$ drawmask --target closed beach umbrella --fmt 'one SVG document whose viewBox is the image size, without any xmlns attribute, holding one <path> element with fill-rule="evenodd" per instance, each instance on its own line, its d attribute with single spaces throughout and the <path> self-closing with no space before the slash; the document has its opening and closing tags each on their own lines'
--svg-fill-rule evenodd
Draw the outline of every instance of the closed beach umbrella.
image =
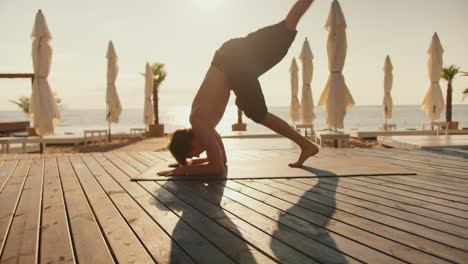
<svg viewBox="0 0 468 264">
<path fill-rule="evenodd" d="M 145 74 L 145 91 L 144 112 L 144 123 L 147 125 L 154 124 L 154 110 L 152 102 L 153 82 L 154 82 L 153 77 L 153 73 L 149 64 L 150 63 L 146 63 Z"/>
<path fill-rule="evenodd" d="M 383 107 L 385 122 L 389 119 L 393 118 L 392 117 L 393 107 L 393 102 L 391 94 L 391 92 L 393 84 L 393 66 L 390 57 L 387 55 L 384 66 L 384 90 Z"/>
<path fill-rule="evenodd" d="M 344 128 L 344 118 L 347 112 L 347 109 L 351 107 L 355 104 L 352 96 L 347 86 L 346 86 L 344 77 L 342 73 L 346 57 L 347 48 L 346 25 L 347 27 L 343 13 L 338 1 L 334 0 L 326 23 L 326 29 L 329 33 L 327 44 L 329 67 L 330 74 L 324 90 L 319 101 L 319 106 L 323 107 L 326 112 L 326 123 L 328 128 L 337 130 Z"/>
<path fill-rule="evenodd" d="M 312 51 L 309 43 L 306 37 L 300 56 L 300 59 L 302 63 L 303 79 L 303 84 L 301 104 L 301 112 L 300 110 L 301 122 L 304 124 L 312 124 L 316 117 L 314 113 L 314 106 L 311 88 L 311 84 L 313 75 L 313 62 L 312 64 L 313 56 Z"/>
<path fill-rule="evenodd" d="M 43 13 L 39 10 L 36 15 L 35 22 L 31 36 L 33 41 L 32 46 L 32 58 L 35 77 L 32 87 L 32 94 L 29 109 L 29 113 L 34 122 L 34 128 L 37 134 L 41 136 L 54 133 L 54 129 L 60 120 L 60 113 L 50 86 L 47 79 L 50 71 L 52 56 L 52 48 L 50 44 L 52 37 L 50 33 Z"/>
<path fill-rule="evenodd" d="M 107 85 L 106 98 L 107 110 L 106 119 L 109 125 L 109 140 L 110 138 L 110 127 L 111 123 L 119 123 L 119 118 L 122 112 L 122 108 L 120 102 L 119 96 L 118 96 L 115 83 L 118 73 L 118 58 L 115 51 L 112 41 L 109 41 L 107 53 L 106 57 L 108 61 L 107 66 Z"/>
<path fill-rule="evenodd" d="M 291 120 L 292 120 L 294 125 L 300 118 L 300 106 L 298 96 L 298 92 L 299 86 L 298 81 L 299 83 L 298 72 L 298 66 L 295 58 L 293 58 L 292 63 L 290 68 L 291 80 L 291 99 L 290 112 L 289 112 Z"/>
<path fill-rule="evenodd" d="M 427 112 L 431 121 L 433 121 L 440 118 L 440 115 L 443 110 L 445 105 L 443 96 L 441 88 L 439 82 L 441 78 L 442 69 L 443 65 L 443 53 L 444 51 L 437 33 L 435 33 L 432 38 L 432 40 L 428 52 L 429 56 L 428 63 L 428 68 L 429 76 L 431 83 L 428 91 L 426 95 L 422 104 L 423 109 Z"/>
</svg>

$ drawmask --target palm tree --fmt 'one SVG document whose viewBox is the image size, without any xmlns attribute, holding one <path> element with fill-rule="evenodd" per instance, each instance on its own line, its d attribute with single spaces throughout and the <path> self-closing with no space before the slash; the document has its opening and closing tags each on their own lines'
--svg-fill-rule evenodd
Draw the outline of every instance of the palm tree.
<svg viewBox="0 0 468 264">
<path fill-rule="evenodd" d="M 442 70 L 442 78 L 447 81 L 446 106 L 446 122 L 452 122 L 452 87 L 453 81 L 458 73 L 460 73 L 460 68 L 454 65 L 452 65 L 448 67 L 444 67 Z"/>
<path fill-rule="evenodd" d="M 25 114 L 29 114 L 30 98 L 31 97 L 25 96 L 20 96 L 17 100 L 17 101 L 12 100 L 8 100 L 12 103 L 16 104 Z M 60 108 L 61 106 L 61 98 L 55 93 L 54 94 L 54 98 L 56 103 Z"/>
<path fill-rule="evenodd" d="M 464 95 L 463 100 L 465 100 L 468 96 L 468 88 L 466 88 L 463 92 Z M 468 78 L 468 72 L 462 72 L 463 74 L 463 76 L 467 76 Z"/>
<path fill-rule="evenodd" d="M 167 75 L 164 64 L 155 62 L 151 66 L 151 67 L 153 74 L 153 81 L 154 79 L 153 88 L 153 103 L 155 119 L 155 124 L 159 124 L 159 99 L 158 94 L 161 83 L 166 79 Z"/>
</svg>

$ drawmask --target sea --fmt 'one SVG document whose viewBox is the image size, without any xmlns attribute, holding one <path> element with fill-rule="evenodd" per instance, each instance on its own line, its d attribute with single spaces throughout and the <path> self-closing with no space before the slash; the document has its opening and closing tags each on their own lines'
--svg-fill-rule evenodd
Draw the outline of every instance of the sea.
<svg viewBox="0 0 468 264">
<path fill-rule="evenodd" d="M 61 121 L 56 130 L 56 134 L 74 134 L 79 135 L 83 133 L 83 130 L 98 129 L 107 129 L 108 125 L 105 119 L 106 109 L 62 109 L 61 114 Z M 349 110 L 345 118 L 345 130 L 377 130 L 384 122 L 382 106 L 355 106 Z M 398 129 L 419 129 L 424 121 L 428 121 L 428 116 L 419 105 L 395 105 L 393 113 L 393 118 L 387 121 L 389 123 L 396 124 Z M 170 133 L 177 129 L 190 127 L 189 120 L 190 106 L 175 106 L 169 108 L 160 110 L 160 123 L 165 124 L 165 133 Z M 118 124 L 112 124 L 111 129 L 113 133 L 128 133 L 131 128 L 144 128 L 143 117 L 143 109 L 124 109 Z M 224 116 L 216 130 L 222 135 L 227 135 L 232 134 L 231 125 L 237 122 L 237 108 L 229 105 Z M 459 127 L 468 128 L 468 104 L 453 106 L 453 121 L 459 121 Z M 0 111 L 0 122 L 21 121 L 28 121 L 28 116 L 20 111 Z M 267 128 L 255 123 L 244 116 L 243 121 L 247 124 L 248 130 L 246 134 L 250 133 L 254 134 L 271 133 Z M 282 118 L 287 122 L 292 124 L 289 115 L 289 106 L 278 106 L 274 107 L 269 107 L 269 111 Z M 326 128 L 325 123 L 325 112 L 320 108 L 316 108 L 315 113 L 317 117 L 314 123 L 315 130 L 322 130 Z M 445 120 L 445 113 L 442 113 L 441 120 Z"/>
</svg>

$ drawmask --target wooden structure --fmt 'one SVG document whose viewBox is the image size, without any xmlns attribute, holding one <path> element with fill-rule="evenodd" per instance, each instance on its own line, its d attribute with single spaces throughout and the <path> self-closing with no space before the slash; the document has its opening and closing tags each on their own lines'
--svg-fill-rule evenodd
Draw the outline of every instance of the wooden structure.
<svg viewBox="0 0 468 264">
<path fill-rule="evenodd" d="M 296 179 L 231 180 L 225 181 L 130 182 L 131 178 L 170 156 L 165 152 L 117 152 L 88 154 L 18 155 L 14 154 L 0 155 L 0 262 L 45 263 L 65 262 L 80 263 L 280 263 L 403 263 L 464 263 L 468 258 L 468 168 L 466 160 L 418 150 L 323 149 L 319 155 L 339 159 L 350 157 L 372 157 L 389 161 L 416 172 L 416 176 L 315 177 Z M 286 166 L 287 160 L 300 154 L 298 149 L 258 151 L 247 150 L 229 153 L 233 159 L 255 160 L 274 156 L 284 158 L 285 164 L 272 164 L 271 171 L 277 166 Z"/>
<path fill-rule="evenodd" d="M 315 135 L 315 139 L 316 143 L 320 145 L 322 147 L 327 144 L 331 142 L 332 146 L 338 148 L 347 148 L 349 144 L 349 139 L 350 135 L 346 133 L 336 132 L 331 131 L 327 132 L 323 132 L 317 133 Z"/>
<path fill-rule="evenodd" d="M 422 130 L 426 130 L 426 126 L 429 126 L 431 129 L 436 131 L 436 135 L 439 135 L 441 130 L 443 130 L 446 136 L 447 134 L 448 136 L 449 126 L 450 122 L 437 122 L 433 121 L 431 122 L 423 122 L 422 126 Z"/>
<path fill-rule="evenodd" d="M 130 136 L 133 137 L 140 137 L 144 138 L 146 136 L 147 130 L 144 128 L 131 128 L 130 131 Z"/>
<path fill-rule="evenodd" d="M 43 144 L 43 139 L 42 141 L 40 137 L 0 137 L 0 141 L 1 151 L 4 153 L 9 153 L 10 151 L 10 146 L 13 144 L 20 144 L 22 149 L 22 153 L 26 153 L 27 145 L 30 144 L 34 144 L 38 145 Z"/>
<path fill-rule="evenodd" d="M 423 148 L 434 148 L 457 147 L 468 147 L 468 135 L 432 135 L 430 136 L 403 136 L 381 137 L 378 138 L 378 142 L 384 145 L 391 147 L 406 149 Z"/>
<path fill-rule="evenodd" d="M 304 129 L 304 133 L 305 137 L 308 137 L 308 135 L 312 136 L 315 134 L 314 129 L 314 125 L 312 124 L 295 124 L 293 127 L 297 130 L 299 130 Z M 310 130 L 310 133 L 308 134 L 308 130 Z"/>
<path fill-rule="evenodd" d="M 84 144 L 93 143 L 100 141 L 109 141 L 109 130 L 84 130 Z"/>
<path fill-rule="evenodd" d="M 418 130 L 414 129 L 415 130 L 379 130 L 371 131 L 373 130 L 368 131 L 364 130 L 363 131 L 357 130 L 350 130 L 349 132 L 350 136 L 356 138 L 373 139 L 377 139 L 377 137 L 382 136 L 411 136 L 432 135 L 436 135 L 436 131 L 432 130 Z"/>
<path fill-rule="evenodd" d="M 18 122 L 1 122 L 0 125 L 0 135 L 5 134 L 7 135 L 13 132 L 27 132 L 28 128 L 30 128 L 30 122 L 28 121 L 22 121 Z"/>
<path fill-rule="evenodd" d="M 31 79 L 31 84 L 33 84 L 35 76 L 31 73 L 0 73 L 0 79 L 6 79 L 4 78 L 11 79 Z"/>
</svg>

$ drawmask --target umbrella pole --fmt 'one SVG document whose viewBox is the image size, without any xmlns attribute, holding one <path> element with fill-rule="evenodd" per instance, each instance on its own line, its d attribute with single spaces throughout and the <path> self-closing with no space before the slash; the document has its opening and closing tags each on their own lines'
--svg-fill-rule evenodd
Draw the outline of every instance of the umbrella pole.
<svg viewBox="0 0 468 264">
<path fill-rule="evenodd" d="M 39 149 L 41 155 L 42 154 L 44 153 L 44 145 L 43 138 L 44 137 L 40 136 L 40 142 L 39 144 L 40 150 Z"/>
<path fill-rule="evenodd" d="M 111 142 L 111 124 L 109 121 L 108 126 L 108 142 Z"/>
</svg>

